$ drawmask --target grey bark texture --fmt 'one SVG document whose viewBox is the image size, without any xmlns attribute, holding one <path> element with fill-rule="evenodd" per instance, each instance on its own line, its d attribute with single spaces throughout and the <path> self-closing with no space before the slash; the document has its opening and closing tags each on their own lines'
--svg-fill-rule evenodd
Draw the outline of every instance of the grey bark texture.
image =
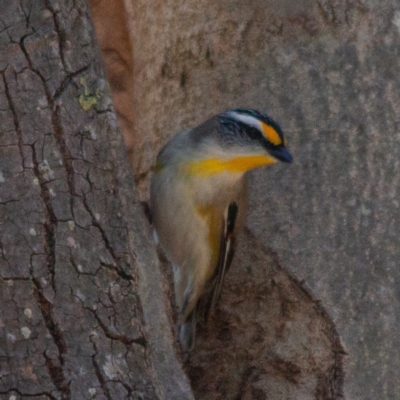
<svg viewBox="0 0 400 400">
<path fill-rule="evenodd" d="M 46 399 L 193 399 L 191 391 L 175 355 L 174 342 L 157 259 L 134 187 L 127 156 L 112 105 L 110 92 L 104 74 L 86 1 L 25 0 L 17 1 L 2 0 L 0 4 L 0 318 L 0 398 L 11 400 L 31 398 Z"/>
<path fill-rule="evenodd" d="M 149 170 L 161 145 L 177 131 L 197 125 L 212 115 L 233 107 L 249 107 L 266 111 L 282 125 L 295 160 L 292 166 L 278 165 L 252 172 L 250 212 L 238 255 L 227 277 L 215 326 L 200 332 L 196 349 L 187 366 L 197 398 L 324 399 L 344 397 L 349 400 L 400 399 L 400 291 L 399 209 L 400 175 L 400 83 L 400 4 L 393 0 L 330 0 L 196 1 L 176 0 L 172 2 L 137 0 L 125 0 L 130 16 L 134 66 L 134 134 L 139 145 L 133 149 L 135 174 L 142 198 L 146 198 Z"/>
</svg>

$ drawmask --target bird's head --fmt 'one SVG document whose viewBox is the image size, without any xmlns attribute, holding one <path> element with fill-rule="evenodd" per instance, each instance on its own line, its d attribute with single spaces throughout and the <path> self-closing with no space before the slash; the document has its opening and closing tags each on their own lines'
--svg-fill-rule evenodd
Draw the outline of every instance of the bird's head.
<svg viewBox="0 0 400 400">
<path fill-rule="evenodd" d="M 288 163 L 292 162 L 292 156 L 286 146 L 286 141 L 279 125 L 267 115 L 251 109 L 233 109 L 216 116 L 198 128 L 198 138 L 202 144 L 202 159 L 195 161 L 191 164 L 192 171 L 203 175 L 213 175 L 217 173 L 226 171 L 236 173 L 244 173 L 248 170 L 282 161 Z"/>
</svg>

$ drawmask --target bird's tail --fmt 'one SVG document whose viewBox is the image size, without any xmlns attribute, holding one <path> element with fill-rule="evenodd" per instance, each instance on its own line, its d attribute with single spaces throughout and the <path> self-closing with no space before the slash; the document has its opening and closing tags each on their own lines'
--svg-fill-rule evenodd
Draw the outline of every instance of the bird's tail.
<svg viewBox="0 0 400 400">
<path fill-rule="evenodd" d="M 183 324 L 179 325 L 179 340 L 183 350 L 189 353 L 194 347 L 195 342 L 196 326 L 196 320 L 195 309 L 194 309 Z"/>
</svg>

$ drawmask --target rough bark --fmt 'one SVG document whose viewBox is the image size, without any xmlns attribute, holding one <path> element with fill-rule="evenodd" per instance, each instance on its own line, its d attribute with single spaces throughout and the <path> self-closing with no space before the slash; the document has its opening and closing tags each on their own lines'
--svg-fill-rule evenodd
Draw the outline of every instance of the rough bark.
<svg viewBox="0 0 400 400">
<path fill-rule="evenodd" d="M 1 0 L 0 5 L 0 342 L 0 398 L 5 399 L 33 398 L 44 399 L 191 399 L 192 395 L 174 354 L 172 334 L 157 261 L 134 187 L 127 157 L 112 105 L 110 91 L 104 75 L 87 6 L 84 1 L 27 0 L 11 1 Z"/>
</svg>

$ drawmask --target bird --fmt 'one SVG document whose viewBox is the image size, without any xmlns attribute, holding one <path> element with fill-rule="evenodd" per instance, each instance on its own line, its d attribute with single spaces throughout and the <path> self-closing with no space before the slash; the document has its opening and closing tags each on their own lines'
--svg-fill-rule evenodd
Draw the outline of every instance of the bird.
<svg viewBox="0 0 400 400">
<path fill-rule="evenodd" d="M 153 169 L 150 186 L 150 207 L 155 238 L 172 264 L 175 301 L 178 311 L 178 338 L 183 350 L 189 352 L 193 349 L 195 340 L 196 320 L 196 309 L 201 298 L 207 298 L 207 315 L 212 314 L 220 296 L 224 277 L 232 261 L 238 234 L 243 229 L 248 205 L 248 191 L 247 172 L 253 169 L 279 162 L 292 163 L 292 156 L 287 147 L 282 130 L 278 124 L 266 114 L 253 109 L 235 108 L 213 116 L 195 128 L 179 132 L 168 141 L 158 154 Z"/>
</svg>

